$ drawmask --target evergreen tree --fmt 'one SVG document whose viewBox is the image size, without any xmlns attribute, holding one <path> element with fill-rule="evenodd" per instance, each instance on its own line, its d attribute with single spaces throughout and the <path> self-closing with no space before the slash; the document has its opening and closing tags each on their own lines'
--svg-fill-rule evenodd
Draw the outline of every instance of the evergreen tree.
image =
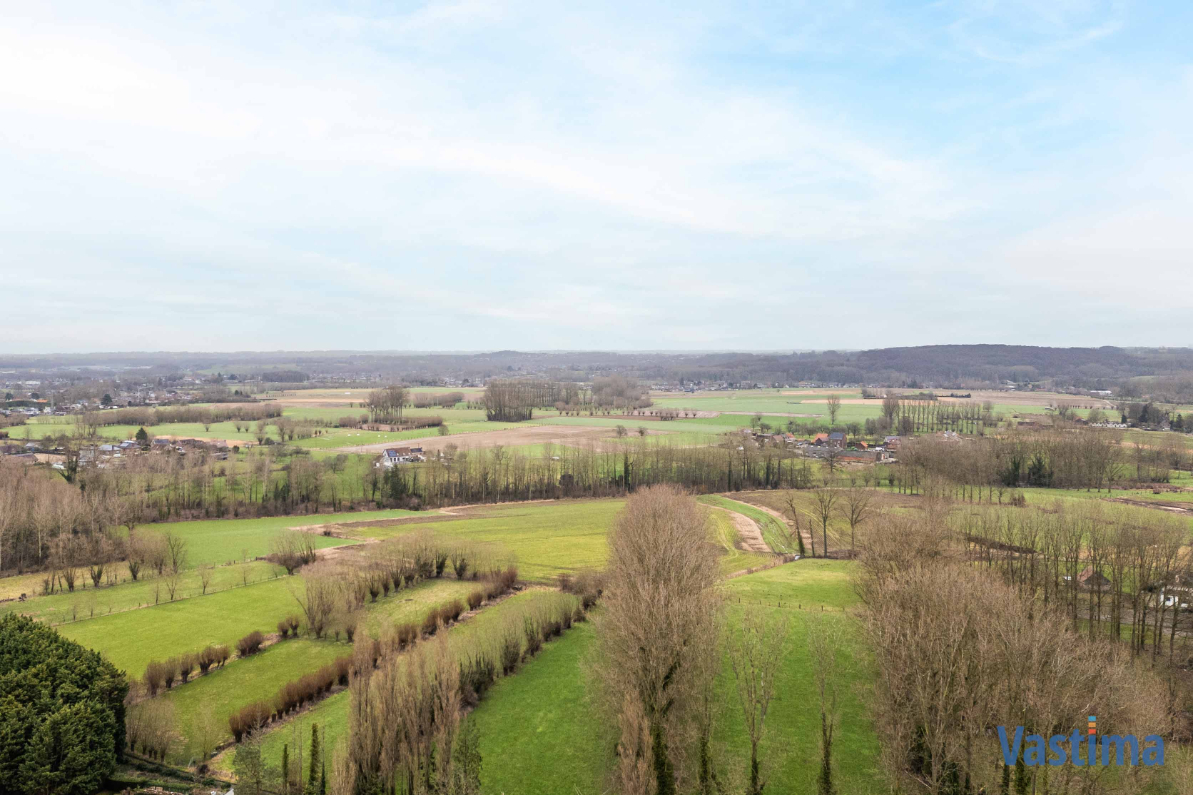
<svg viewBox="0 0 1193 795">
<path fill-rule="evenodd" d="M 283 795 L 289 795 L 290 773 L 290 769 L 288 747 L 288 743 L 283 745 L 283 751 L 281 767 L 281 787 Z"/>
<path fill-rule="evenodd" d="M 1028 795 L 1031 791 L 1031 778 L 1021 757 L 1016 762 L 1014 778 L 1014 789 L 1015 795 Z"/>
<path fill-rule="evenodd" d="M 310 756 L 309 769 L 306 790 L 306 795 L 318 795 L 319 779 L 318 775 L 321 762 L 321 751 L 317 724 L 312 724 L 312 733 L 310 747 Z"/>
<path fill-rule="evenodd" d="M 454 752 L 454 764 L 453 769 L 454 779 L 453 794 L 458 795 L 479 795 L 481 788 L 481 771 L 482 759 L 479 747 L 479 730 L 474 720 L 466 720 L 457 737 Z"/>
</svg>

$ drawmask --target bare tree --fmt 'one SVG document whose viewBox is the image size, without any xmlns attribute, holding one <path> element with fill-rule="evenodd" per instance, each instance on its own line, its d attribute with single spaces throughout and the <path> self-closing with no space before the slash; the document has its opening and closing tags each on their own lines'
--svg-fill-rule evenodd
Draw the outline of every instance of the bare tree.
<svg viewBox="0 0 1193 795">
<path fill-rule="evenodd" d="M 821 457 L 827 466 L 828 470 L 828 475 L 825 479 L 826 484 L 832 480 L 839 465 L 839 461 L 843 453 L 842 449 L 831 444 L 823 449 Z"/>
<path fill-rule="evenodd" d="M 887 421 L 889 426 L 893 427 L 894 418 L 898 413 L 900 404 L 899 397 L 892 392 L 888 392 L 883 398 L 882 407 L 882 412 Z"/>
<path fill-rule="evenodd" d="M 857 528 L 869 518 L 873 493 L 870 489 L 854 486 L 844 492 L 844 501 L 840 508 L 841 513 L 848 523 L 850 528 L 850 551 L 852 555 L 855 550 L 855 538 Z"/>
<path fill-rule="evenodd" d="M 828 396 L 826 403 L 830 418 L 830 425 L 835 427 L 841 404 L 841 398 L 836 393 Z"/>
<path fill-rule="evenodd" d="M 823 556 L 828 556 L 827 526 L 833 514 L 840 493 L 836 489 L 823 488 L 813 491 L 814 503 L 813 501 L 814 516 L 820 520 L 822 531 L 822 552 Z"/>
<path fill-rule="evenodd" d="M 785 498 L 787 510 L 792 519 L 793 527 L 793 533 L 795 537 L 797 549 L 803 552 L 802 533 L 801 522 L 800 518 L 804 512 L 799 508 L 795 496 L 795 491 L 789 491 Z M 809 531 L 809 539 L 811 543 L 811 553 L 812 557 L 816 557 L 815 540 L 815 534 Z"/>
<path fill-rule="evenodd" d="M 300 606 L 306 620 L 308 631 L 317 638 L 321 638 L 333 622 L 339 607 L 341 590 L 338 580 L 331 571 L 311 571 L 303 575 L 304 588 L 301 594 L 292 589 L 292 594 Z"/>
<path fill-rule="evenodd" d="M 177 590 L 181 581 L 181 575 L 170 568 L 161 580 L 165 585 L 170 602 L 175 601 Z"/>
<path fill-rule="evenodd" d="M 619 740 L 616 747 L 617 765 L 616 769 L 617 791 L 623 795 L 654 795 L 657 791 L 650 727 L 639 701 L 627 690 L 622 709 L 618 714 Z"/>
<path fill-rule="evenodd" d="M 822 616 L 812 616 L 808 624 L 808 642 L 812 662 L 820 716 L 820 736 L 821 764 L 818 776 L 818 795 L 835 795 L 837 790 L 833 781 L 832 752 L 835 731 L 839 718 L 838 684 L 841 676 L 837 653 L 841 643 L 839 627 L 829 623 L 829 619 Z"/>
<path fill-rule="evenodd" d="M 189 555 L 188 543 L 184 537 L 172 530 L 168 530 L 163 533 L 165 541 L 165 562 L 171 572 L 177 575 L 186 567 Z"/>
<path fill-rule="evenodd" d="M 778 668 L 785 653 L 789 632 L 789 625 L 786 616 L 768 622 L 756 611 L 746 611 L 741 626 L 729 644 L 729 657 L 736 684 L 737 693 L 750 743 L 750 768 L 748 794 L 761 795 L 766 783 L 760 768 L 759 748 L 763 738 L 766 718 L 775 693 Z"/>
<path fill-rule="evenodd" d="M 280 532 L 271 542 L 271 558 L 277 563 L 285 568 L 288 575 L 292 575 L 295 571 L 303 566 L 315 562 L 317 554 L 313 537 L 310 533 L 294 530 Z"/>
<path fill-rule="evenodd" d="M 203 596 L 206 595 L 207 592 L 213 577 L 214 567 L 210 565 L 200 566 L 199 571 Z"/>
<path fill-rule="evenodd" d="M 636 701 L 650 733 L 654 786 L 659 794 L 676 792 L 677 783 L 695 779 L 698 738 L 692 735 L 702 694 L 712 687 L 715 667 L 703 658 L 717 655 L 720 615 L 718 551 L 710 537 L 706 509 L 674 487 L 656 486 L 638 491 L 629 498 L 611 533 L 609 577 L 597 630 L 601 653 L 596 667 L 611 715 L 625 714 L 627 698 Z M 622 720 L 634 733 L 621 739 L 624 745 L 635 748 L 641 741 L 637 720 Z"/>
</svg>

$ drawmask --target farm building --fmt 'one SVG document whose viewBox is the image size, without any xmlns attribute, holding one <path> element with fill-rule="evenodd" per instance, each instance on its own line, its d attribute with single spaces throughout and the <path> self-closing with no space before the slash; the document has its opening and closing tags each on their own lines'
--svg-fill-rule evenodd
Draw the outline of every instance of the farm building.
<svg viewBox="0 0 1193 795">
<path fill-rule="evenodd" d="M 377 463 L 377 466 L 383 466 L 389 468 L 405 463 L 411 463 L 425 461 L 422 447 L 397 447 L 384 450 Z"/>
<path fill-rule="evenodd" d="M 1110 586 L 1111 581 L 1099 572 L 1094 570 L 1092 566 L 1087 566 L 1077 577 L 1079 587 L 1091 590 L 1101 590 Z"/>
</svg>

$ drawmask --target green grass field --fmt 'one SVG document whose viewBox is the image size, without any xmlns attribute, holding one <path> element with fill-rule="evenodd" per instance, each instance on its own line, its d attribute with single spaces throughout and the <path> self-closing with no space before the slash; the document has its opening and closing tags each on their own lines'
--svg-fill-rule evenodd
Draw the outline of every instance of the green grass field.
<svg viewBox="0 0 1193 795">
<path fill-rule="evenodd" d="M 315 670 L 341 656 L 352 654 L 352 646 L 329 637 L 321 640 L 304 636 L 298 639 L 276 643 L 257 655 L 244 660 L 232 660 L 225 667 L 172 689 L 167 696 L 174 704 L 176 721 L 183 740 L 173 753 L 176 762 L 187 763 L 199 752 L 198 733 L 204 709 L 211 708 L 219 742 L 231 739 L 226 720 L 231 713 L 254 701 L 271 699 L 283 684 Z M 463 597 L 477 586 L 473 583 L 450 580 L 432 580 L 366 605 L 368 631 L 375 637 L 380 637 L 385 627 L 407 622 L 420 623 L 430 610 Z"/>
<path fill-rule="evenodd" d="M 24 602 L 10 602 L 0 605 L 0 612 L 16 612 L 32 616 L 49 624 L 59 624 L 146 607 L 170 601 L 165 579 L 150 572 L 145 572 L 139 580 L 134 582 L 128 576 L 126 563 L 115 567 L 121 583 L 110 586 L 81 588 L 81 580 L 75 592 L 63 592 L 31 598 Z M 219 566 L 211 569 L 207 595 L 251 583 L 258 583 L 285 573 L 283 568 L 264 561 L 251 561 L 246 563 L 232 566 Z M 186 599 L 203 595 L 201 571 L 189 569 L 182 573 L 175 594 L 176 599 Z"/>
<path fill-rule="evenodd" d="M 171 531 L 183 537 L 188 542 L 188 562 L 194 566 L 209 564 L 217 565 L 248 560 L 268 554 L 275 537 L 288 528 L 307 527 L 344 521 L 360 521 L 368 519 L 385 519 L 426 514 L 396 509 L 364 513 L 358 512 L 253 518 L 189 521 L 140 526 L 137 532 Z M 327 537 L 314 533 L 310 536 L 317 549 L 356 543 L 350 539 Z"/>
<path fill-rule="evenodd" d="M 768 732 L 762 756 L 770 780 L 768 792 L 816 793 L 819 725 L 806 637 L 808 622 L 822 618 L 841 626 L 853 646 L 838 655 L 841 679 L 842 711 L 835 753 L 838 792 L 855 794 L 886 791 L 877 767 L 878 741 L 865 712 L 865 684 L 870 673 L 853 618 L 841 610 L 855 604 L 847 562 L 805 560 L 730 580 L 726 585 L 730 626 L 743 609 L 758 609 L 769 615 L 786 615 L 791 621 L 791 641 L 781 671 L 777 697 L 768 716 Z M 472 715 L 481 729 L 482 791 L 492 795 L 515 792 L 526 795 L 605 792 L 614 739 L 597 704 L 585 661 L 594 652 L 595 636 L 590 626 L 580 626 L 551 646 L 517 675 L 500 681 Z M 740 784 L 748 757 L 748 745 L 731 675 L 727 665 L 717 681 L 720 705 L 715 734 L 715 748 L 720 774 Z"/>
<path fill-rule="evenodd" d="M 563 500 L 539 503 L 505 504 L 486 507 L 481 517 L 456 519 L 424 525 L 354 529 L 352 534 L 364 537 L 389 538 L 417 531 L 421 527 L 429 527 L 438 535 L 462 537 L 477 541 L 492 542 L 514 554 L 521 579 L 542 582 L 553 580 L 560 572 L 573 572 L 603 566 L 607 553 L 607 534 L 617 513 L 624 505 L 624 500 Z"/>
<path fill-rule="evenodd" d="M 228 724 L 229 715 L 254 701 L 271 699 L 282 685 L 352 652 L 352 646 L 345 642 L 299 638 L 273 644 L 257 654 L 244 660 L 235 660 L 218 669 L 184 684 L 178 684 L 163 697 L 173 704 L 180 741 L 171 749 L 169 759 L 176 764 L 187 765 L 196 762 L 202 749 L 200 738 L 201 724 L 207 720 L 212 729 L 215 745 L 232 739 Z"/>
<path fill-rule="evenodd" d="M 289 744 L 293 755 L 295 738 L 300 738 L 304 745 L 309 741 L 311 723 L 317 723 L 324 734 L 325 747 L 334 749 L 340 741 L 347 738 L 350 693 L 346 689 L 331 696 L 285 723 L 272 726 L 264 736 L 261 752 L 271 765 L 279 765 L 284 745 Z M 465 649 L 473 645 L 489 643 L 487 635 L 512 620 L 519 624 L 526 611 L 535 609 L 537 604 L 566 596 L 555 591 L 539 589 L 523 592 L 505 599 L 498 604 L 486 607 L 473 617 L 450 628 L 445 635 L 454 650 Z M 224 752 L 214 762 L 219 769 L 227 769 L 231 764 L 232 752 Z M 564 636 L 544 645 L 544 651 L 567 639 L 569 635 Z"/>
<path fill-rule="evenodd" d="M 210 644 L 224 644 L 234 647 L 236 640 L 254 630 L 271 632 L 276 630 L 276 623 L 287 615 L 299 612 L 298 605 L 290 589 L 301 589 L 301 580 L 296 577 L 285 577 L 217 593 L 67 624 L 58 628 L 61 634 L 89 648 L 99 651 L 115 665 L 134 678 L 140 678 L 148 662 L 199 650 Z"/>
</svg>

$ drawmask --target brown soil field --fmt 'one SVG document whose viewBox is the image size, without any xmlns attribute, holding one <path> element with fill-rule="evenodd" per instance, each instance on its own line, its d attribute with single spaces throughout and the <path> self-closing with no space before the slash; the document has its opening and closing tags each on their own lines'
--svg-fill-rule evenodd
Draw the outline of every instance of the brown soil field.
<svg viewBox="0 0 1193 795">
<path fill-rule="evenodd" d="M 971 398 L 951 398 L 942 396 L 938 398 L 943 402 L 981 402 L 988 401 L 1008 405 L 1047 406 L 1062 403 L 1067 403 L 1080 408 L 1095 407 L 1106 409 L 1113 408 L 1114 404 L 1108 401 L 1088 396 L 1067 395 L 1047 392 L 1026 392 L 987 390 L 970 391 Z"/>
<path fill-rule="evenodd" d="M 851 398 L 844 398 L 839 401 L 843 405 L 871 405 L 877 407 L 881 407 L 881 400 L 873 399 Z M 800 401 L 804 404 L 816 404 L 825 405 L 828 401 L 826 398 Z M 807 416 L 805 415 L 794 415 L 797 416 Z"/>
<path fill-rule="evenodd" d="M 441 437 L 435 436 L 422 439 L 413 439 L 365 445 L 336 448 L 340 452 L 379 454 L 386 449 L 394 447 L 419 445 L 427 452 L 442 450 L 451 444 L 461 449 L 467 449 L 549 443 L 573 445 L 590 441 L 598 441 L 616 438 L 616 428 L 598 428 L 574 426 L 539 425 L 493 431 L 487 431 Z M 659 435 L 666 432 L 648 430 L 648 435 Z"/>
<path fill-rule="evenodd" d="M 701 412 L 714 416 L 718 416 L 719 414 L 751 416 L 761 413 L 767 416 L 774 416 L 794 418 L 817 418 L 823 416 L 822 414 L 810 413 L 774 412 L 769 411 L 759 412 L 737 411 L 728 411 L 724 412 Z M 816 402 L 823 403 L 826 401 L 801 401 L 805 403 L 811 403 Z M 842 402 L 855 402 L 843 400 Z"/>
</svg>

